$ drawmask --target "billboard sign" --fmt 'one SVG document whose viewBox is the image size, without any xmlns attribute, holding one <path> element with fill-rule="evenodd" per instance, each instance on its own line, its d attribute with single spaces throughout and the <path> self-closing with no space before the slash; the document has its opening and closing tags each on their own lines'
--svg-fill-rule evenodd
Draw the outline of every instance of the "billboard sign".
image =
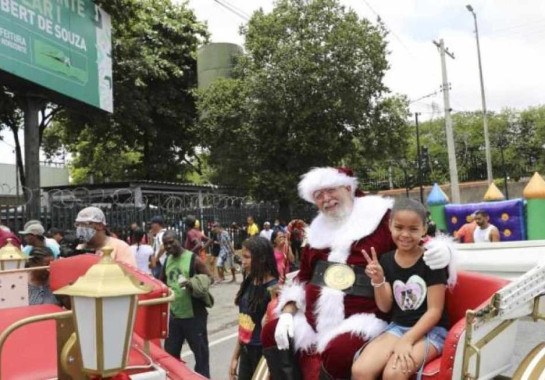
<svg viewBox="0 0 545 380">
<path fill-rule="evenodd" d="M 0 70 L 71 98 L 109 112 L 113 112 L 113 95 L 111 47 L 111 17 L 91 0 L 0 0 Z"/>
</svg>

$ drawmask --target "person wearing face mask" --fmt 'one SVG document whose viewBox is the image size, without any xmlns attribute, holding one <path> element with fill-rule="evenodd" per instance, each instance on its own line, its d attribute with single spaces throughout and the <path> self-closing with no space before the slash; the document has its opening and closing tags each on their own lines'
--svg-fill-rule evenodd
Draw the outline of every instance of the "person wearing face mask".
<svg viewBox="0 0 545 380">
<path fill-rule="evenodd" d="M 101 254 L 101 249 L 106 246 L 113 247 L 112 257 L 117 261 L 136 267 L 136 261 L 134 255 L 131 253 L 129 245 L 125 242 L 112 236 L 110 236 L 106 226 L 106 219 L 104 213 L 99 208 L 91 206 L 83 209 L 77 215 L 75 223 L 76 231 L 76 235 L 79 239 L 81 243 L 78 249 L 93 250 Z"/>
</svg>

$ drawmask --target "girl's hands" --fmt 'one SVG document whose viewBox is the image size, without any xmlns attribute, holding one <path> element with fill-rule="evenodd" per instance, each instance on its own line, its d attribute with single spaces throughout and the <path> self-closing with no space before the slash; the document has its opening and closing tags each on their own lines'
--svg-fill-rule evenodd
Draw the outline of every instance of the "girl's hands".
<svg viewBox="0 0 545 380">
<path fill-rule="evenodd" d="M 376 252 L 374 248 L 375 247 L 371 247 L 371 258 L 368 254 L 364 249 L 361 250 L 362 254 L 368 263 L 365 269 L 366 275 L 371 279 L 373 283 L 378 284 L 385 280 L 384 276 L 384 272 L 378 260 Z"/>
<path fill-rule="evenodd" d="M 413 371 L 416 365 L 411 355 L 413 344 L 409 341 L 403 337 L 398 340 L 394 347 L 393 351 L 394 361 L 393 369 L 399 368 L 403 373 Z"/>
<path fill-rule="evenodd" d="M 229 375 L 228 379 L 231 380 L 236 380 L 238 377 L 237 372 L 238 362 L 238 358 L 234 358 L 234 356 L 231 361 L 229 371 Z"/>
</svg>

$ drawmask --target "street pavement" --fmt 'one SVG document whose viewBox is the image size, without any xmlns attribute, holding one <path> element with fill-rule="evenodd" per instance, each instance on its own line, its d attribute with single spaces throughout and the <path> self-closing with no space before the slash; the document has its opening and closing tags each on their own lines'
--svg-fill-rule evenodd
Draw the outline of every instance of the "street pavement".
<svg viewBox="0 0 545 380">
<path fill-rule="evenodd" d="M 213 307 L 209 309 L 208 324 L 208 334 L 210 349 L 210 367 L 211 379 L 216 380 L 223 380 L 228 378 L 228 371 L 233 350 L 236 340 L 238 329 L 238 307 L 234 305 L 234 300 L 241 283 L 242 278 L 241 274 L 237 274 L 237 283 L 220 283 L 211 287 L 211 294 L 213 295 L 215 302 Z M 190 368 L 194 368 L 194 357 L 186 343 L 183 348 L 181 356 Z M 231 279 L 230 275 L 226 275 L 227 280 Z"/>
</svg>

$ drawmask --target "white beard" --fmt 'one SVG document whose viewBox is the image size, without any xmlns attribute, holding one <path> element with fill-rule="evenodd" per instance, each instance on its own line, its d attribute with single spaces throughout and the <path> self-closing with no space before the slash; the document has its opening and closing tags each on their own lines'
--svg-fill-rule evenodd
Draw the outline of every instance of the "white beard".
<svg viewBox="0 0 545 380">
<path fill-rule="evenodd" d="M 342 224 L 347 220 L 351 213 L 353 208 L 351 204 L 349 205 L 345 201 L 343 205 L 339 203 L 337 210 L 334 211 L 322 210 L 323 215 L 330 223 L 335 224 Z M 328 206 L 325 203 L 324 206 Z"/>
</svg>

